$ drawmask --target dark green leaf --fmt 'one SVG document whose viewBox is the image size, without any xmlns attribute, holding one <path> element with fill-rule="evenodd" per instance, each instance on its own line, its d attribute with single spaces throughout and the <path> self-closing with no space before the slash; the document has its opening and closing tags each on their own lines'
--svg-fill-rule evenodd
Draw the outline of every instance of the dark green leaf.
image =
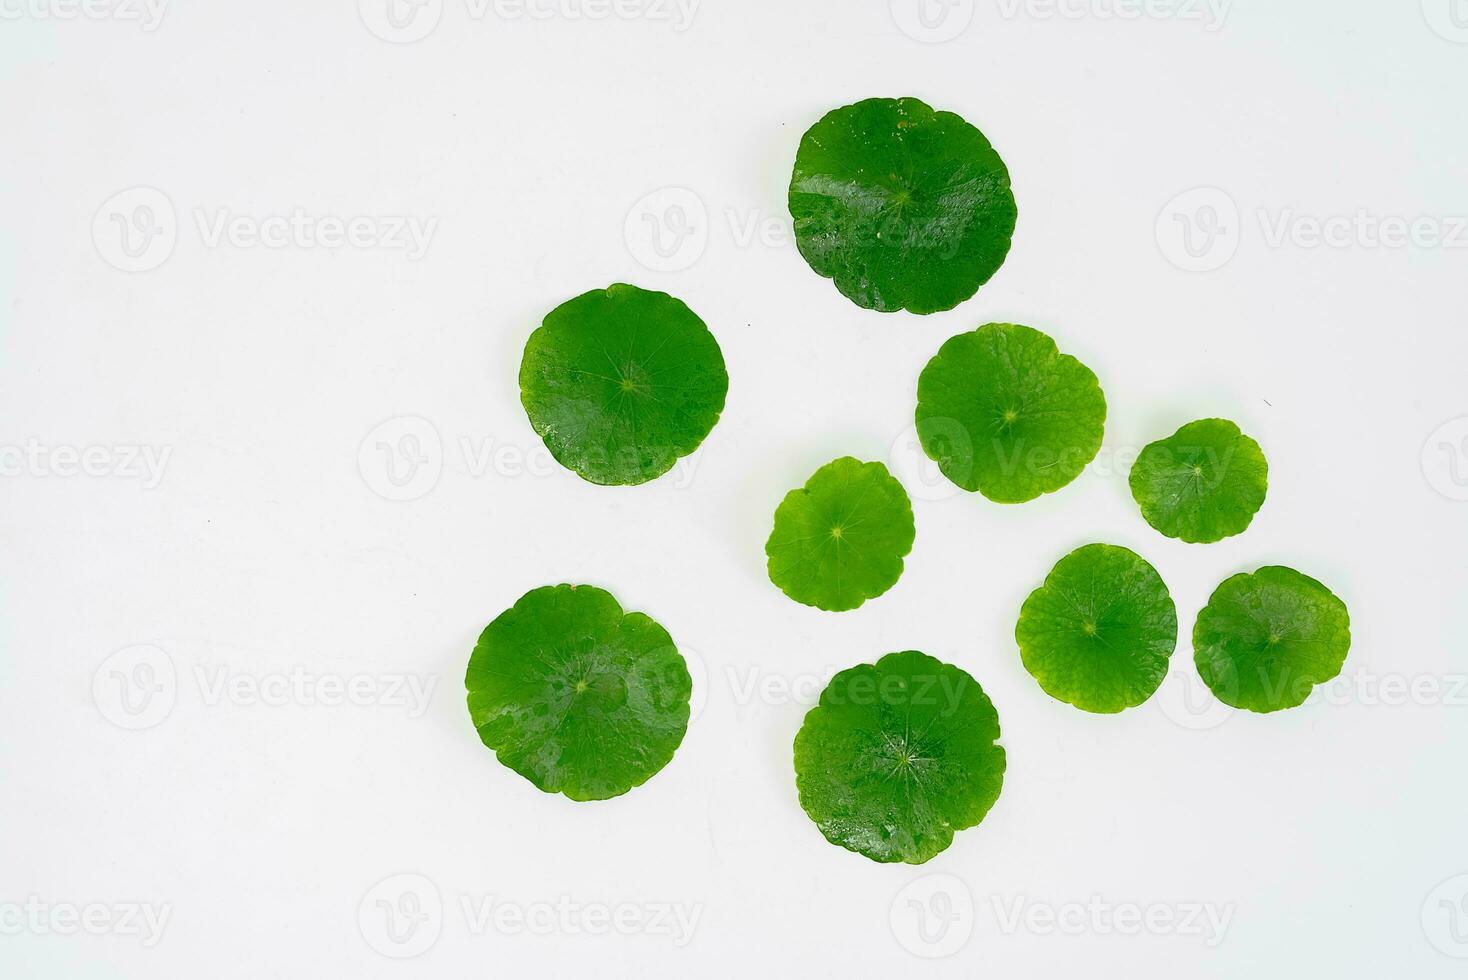
<svg viewBox="0 0 1468 980">
<path fill-rule="evenodd" d="M 625 613 L 609 592 L 590 586 L 559 585 L 530 591 L 484 630 L 473 652 L 466 677 L 470 714 L 484 744 L 495 750 L 500 761 L 546 792 L 561 792 L 573 800 L 597 800 L 617 796 L 646 781 L 669 762 L 684 736 L 690 713 L 691 680 L 685 663 L 666 631 L 643 613 Z"/>
<path fill-rule="evenodd" d="M 530 420 L 555 458 L 585 479 L 596 484 L 641 484 L 670 470 L 679 458 L 693 452 L 714 427 L 724 406 L 728 380 L 720 347 L 701 319 L 677 298 L 622 283 L 576 297 L 552 311 L 526 344 L 519 377 L 522 400 Z"/>
<path fill-rule="evenodd" d="M 979 824 L 1000 795 L 1006 764 L 997 713 L 978 683 L 964 671 L 916 651 L 884 655 L 875 665 L 859 665 L 834 675 L 795 739 L 794 758 L 800 804 L 830 842 L 880 862 L 922 863 L 949 847 L 955 832 Z"/>
<path fill-rule="evenodd" d="M 833 279 L 840 292 L 861 307 L 887 312 L 905 309 L 918 314 L 946 310 L 969 298 L 999 269 L 1009 249 L 1017 214 L 1006 166 L 982 133 L 954 113 L 936 111 L 915 98 L 888 99 L 874 98 L 829 112 L 804 135 L 797 154 L 788 200 L 799 250 L 817 274 Z"/>
<path fill-rule="evenodd" d="M 1198 616 L 1193 635 L 1196 665 L 1203 682 L 1227 705 L 1263 713 L 1297 706 L 1303 703 L 1315 686 L 1338 676 L 1350 647 L 1350 623 L 1346 605 L 1321 583 L 1288 567 L 1266 566 L 1251 574 L 1238 574 L 1222 582 Z"/>
</svg>

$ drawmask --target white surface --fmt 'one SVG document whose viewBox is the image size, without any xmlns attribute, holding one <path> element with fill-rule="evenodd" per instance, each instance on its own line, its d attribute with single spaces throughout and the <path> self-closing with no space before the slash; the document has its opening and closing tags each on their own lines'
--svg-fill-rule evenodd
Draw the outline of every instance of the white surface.
<svg viewBox="0 0 1468 980">
<path fill-rule="evenodd" d="M 1270 240 L 1280 216 L 1417 219 L 1468 214 L 1467 39 L 1442 3 L 1237 0 L 1222 21 L 1108 17 L 1110 2 L 965 4 L 925 35 L 902 4 L 705 0 L 691 20 L 530 18 L 445 0 L 435 29 L 414 44 L 380 40 L 350 3 L 174 3 L 153 31 L 117 18 L 49 19 L 67 0 L 5 0 L 0 28 L 0 402 L 3 659 L 0 663 L 0 972 L 9 977 L 986 976 L 1457 977 L 1468 954 L 1468 909 L 1447 917 L 1468 892 L 1462 771 L 1468 716 L 1462 625 L 1468 450 L 1463 247 L 1369 247 L 1358 229 L 1332 247 Z M 792 604 L 765 580 L 761 547 L 778 497 L 840 453 L 908 463 L 916 374 L 945 337 L 997 318 L 1041 326 L 1098 372 L 1111 405 L 1106 452 L 1072 487 L 1028 506 L 1003 508 L 904 473 L 917 500 L 918 541 L 899 586 L 857 612 L 832 616 Z M 1344 681 L 1309 706 L 1268 717 L 1186 710 L 1190 644 L 1155 701 L 1119 717 L 1090 717 L 1046 698 L 1021 667 L 1011 634 L 1019 603 L 1060 554 L 1091 539 L 1129 545 L 1153 560 L 1173 589 L 1185 634 L 1213 586 L 1231 573 L 1278 561 L 1320 577 L 1350 603 L 1355 639 Z M 962 114 L 990 136 L 1012 169 L 1021 218 L 1010 261 L 974 301 L 926 319 L 857 310 L 803 264 L 784 234 L 784 190 L 799 134 L 826 110 L 867 96 L 909 94 Z M 461 700 L 462 672 L 478 629 L 530 587 L 564 581 L 598 583 L 663 622 L 694 662 L 704 706 L 671 766 L 630 796 L 593 806 L 542 795 L 479 746 Z M 972 671 L 999 706 L 1011 770 L 996 810 L 926 867 L 878 866 L 825 843 L 794 800 L 790 742 L 825 673 L 900 648 L 920 648 Z M 725 417 L 686 470 L 640 489 L 598 489 L 548 465 L 517 401 L 518 351 L 543 312 L 573 294 L 620 279 L 675 292 L 710 321 L 733 377 Z M 1166 541 L 1141 522 L 1124 484 L 1127 452 L 1207 414 L 1236 418 L 1268 451 L 1271 495 L 1248 534 L 1208 548 Z M 273 249 L 240 236 L 295 209 L 389 234 L 394 215 L 433 225 L 425 250 L 324 246 L 298 229 Z M 167 910 L 157 943 L 91 911 L 99 935 L 55 935 L 68 913 L 16 910 L 30 901 Z M 1213 946 L 1206 919 L 1123 935 L 1106 918 L 1126 904 L 1186 919 L 1191 902 L 1232 918 Z M 384 931 L 382 907 L 417 887 L 426 921 L 402 946 Z M 409 447 L 417 434 L 427 474 L 394 489 L 376 442 Z M 670 226 L 708 211 L 683 251 L 651 252 L 642 210 Z M 165 689 L 142 716 L 124 712 L 117 679 L 143 667 Z M 364 685 L 338 706 L 274 684 L 298 667 L 304 677 Z M 129 258 L 112 215 L 148 224 L 177 231 Z M 1179 250 L 1177 210 L 1225 233 L 1192 258 Z M 627 935 L 577 932 L 570 913 L 622 908 Z M 689 942 L 647 921 L 660 905 L 698 915 Z M 155 482 L 113 446 L 169 454 Z M 435 686 L 421 714 L 392 686 L 404 677 Z M 511 909 L 476 933 L 462 901 Z M 92 451 L 89 475 L 69 475 L 67 447 Z M 1402 705 L 1372 678 L 1418 682 Z M 245 219 L 225 240 L 209 240 L 219 216 Z"/>
</svg>

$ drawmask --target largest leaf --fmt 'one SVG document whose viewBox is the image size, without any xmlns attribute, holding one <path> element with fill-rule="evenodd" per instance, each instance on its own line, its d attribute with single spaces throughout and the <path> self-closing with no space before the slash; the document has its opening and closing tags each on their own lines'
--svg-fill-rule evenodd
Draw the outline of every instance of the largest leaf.
<svg viewBox="0 0 1468 980">
<path fill-rule="evenodd" d="M 469 712 L 483 743 L 496 751 L 499 760 L 544 791 L 562 793 L 574 800 L 597 800 L 617 796 L 646 781 L 669 762 L 684 736 L 690 715 L 691 679 L 685 663 L 666 631 L 643 613 L 625 613 L 609 592 L 590 586 L 559 585 L 530 591 L 485 628 L 473 652 L 466 676 Z"/>
<path fill-rule="evenodd" d="M 830 842 L 882 862 L 923 863 L 950 846 L 954 832 L 979 824 L 998 798 L 1007 764 L 995 708 L 978 683 L 963 670 L 916 651 L 887 654 L 874 665 L 860 665 L 836 674 L 806 717 L 793 747 L 800 804 Z"/>
<path fill-rule="evenodd" d="M 817 273 L 833 280 L 839 291 L 860 306 L 884 312 L 900 310 L 927 313 L 949 309 L 972 296 L 1001 266 L 1009 250 L 1017 213 L 1006 166 L 983 134 L 956 114 L 933 109 L 916 98 L 873 98 L 829 112 L 804 135 L 798 150 L 788 197 L 799 251 Z"/>
<path fill-rule="evenodd" d="M 522 401 L 533 426 L 557 461 L 596 484 L 641 484 L 670 470 L 679 458 L 694 451 L 715 425 L 724 406 L 728 379 L 720 348 L 702 320 L 677 298 L 622 283 L 580 295 L 553 310 L 527 341 L 519 375 Z"/>
<path fill-rule="evenodd" d="M 924 451 L 956 485 L 1002 503 L 1022 502 L 1059 489 L 1074 479 L 1099 452 L 1103 436 L 1107 404 L 1094 372 L 1074 357 L 1060 352 L 1051 337 L 1025 325 L 994 323 L 949 339 L 924 369 L 919 379 L 916 427 Z"/>
</svg>

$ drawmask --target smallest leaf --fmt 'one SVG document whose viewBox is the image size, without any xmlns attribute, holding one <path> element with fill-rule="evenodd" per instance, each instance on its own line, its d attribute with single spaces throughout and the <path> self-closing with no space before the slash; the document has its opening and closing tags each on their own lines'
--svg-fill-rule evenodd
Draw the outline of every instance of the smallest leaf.
<svg viewBox="0 0 1468 980">
<path fill-rule="evenodd" d="M 1146 521 L 1163 535 L 1190 543 L 1212 543 L 1245 531 L 1264 502 L 1268 483 L 1268 465 L 1260 446 L 1231 421 L 1216 418 L 1195 421 L 1178 429 L 1173 435 L 1145 446 L 1132 468 L 1128 483 Z"/>
<path fill-rule="evenodd" d="M 843 457 L 817 470 L 803 487 L 789 492 L 776 510 L 773 529 L 766 545 L 770 580 L 795 601 L 829 611 L 851 610 L 889 590 L 899 578 L 916 536 L 911 502 L 903 487 L 882 464 Z"/>
</svg>

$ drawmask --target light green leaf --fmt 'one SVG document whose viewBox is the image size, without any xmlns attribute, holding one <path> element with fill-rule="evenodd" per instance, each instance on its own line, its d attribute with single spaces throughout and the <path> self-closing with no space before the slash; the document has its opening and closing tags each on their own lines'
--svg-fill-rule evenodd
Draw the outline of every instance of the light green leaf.
<svg viewBox="0 0 1468 980">
<path fill-rule="evenodd" d="M 1268 464 L 1258 444 L 1227 419 L 1204 419 L 1182 426 L 1174 435 L 1146 446 L 1132 467 L 1129 479 L 1131 491 L 1148 523 L 1164 535 L 1191 543 L 1211 543 L 1245 531 L 1264 502 L 1268 483 Z"/>
<path fill-rule="evenodd" d="M 1020 503 L 1061 488 L 1077 477 L 1101 448 L 1107 405 L 1094 373 L 1074 357 L 1060 352 L 1050 336 L 1023 325 L 994 323 L 949 339 L 923 370 L 919 378 L 916 428 L 924 451 L 956 485 L 1002 503 Z"/>
<path fill-rule="evenodd" d="M 1176 645 L 1178 625 L 1175 606 L 1162 579 L 1148 562 L 1124 547 L 1093 543 L 1071 552 L 1057 563 L 1041 588 L 1034 591 L 1024 603 L 1015 633 L 1025 667 L 1052 697 L 1090 712 L 1113 713 L 1145 702 L 1161 684 Z"/>
<path fill-rule="evenodd" d="M 916 535 L 911 503 L 904 489 L 882 464 L 843 457 L 819 469 L 802 488 L 790 492 L 776 510 L 773 529 L 766 545 L 770 580 L 795 601 L 830 611 L 850 610 L 890 589 L 897 582 Z"/>
</svg>

